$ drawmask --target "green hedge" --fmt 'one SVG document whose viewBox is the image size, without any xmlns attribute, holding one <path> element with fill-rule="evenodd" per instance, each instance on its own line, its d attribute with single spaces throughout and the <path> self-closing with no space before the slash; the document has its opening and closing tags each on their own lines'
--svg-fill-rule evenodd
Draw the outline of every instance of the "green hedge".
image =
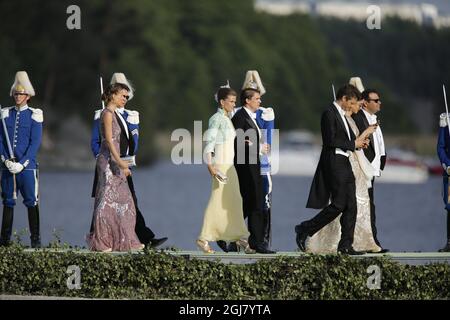
<svg viewBox="0 0 450 320">
<path fill-rule="evenodd" d="M 26 252 L 18 245 L 6 248 L 0 248 L 0 294 L 64 296 L 99 298 L 197 299 L 450 299 L 450 266 L 445 264 L 435 264 L 424 266 L 414 266 L 402 265 L 382 257 L 378 258 L 357 259 L 339 255 L 306 255 L 300 258 L 283 257 L 264 260 L 251 264 L 225 264 L 217 262 L 176 257 L 163 252 L 147 251 L 142 254 L 126 254 L 120 255 L 79 253 L 75 251 L 57 252 L 46 250 L 31 252 Z M 381 289 L 371 289 L 367 287 L 368 274 L 366 269 L 371 265 L 378 265 L 381 270 Z M 81 273 L 81 289 L 68 289 L 67 280 L 70 275 L 67 270 L 70 265 L 79 266 Z"/>
</svg>

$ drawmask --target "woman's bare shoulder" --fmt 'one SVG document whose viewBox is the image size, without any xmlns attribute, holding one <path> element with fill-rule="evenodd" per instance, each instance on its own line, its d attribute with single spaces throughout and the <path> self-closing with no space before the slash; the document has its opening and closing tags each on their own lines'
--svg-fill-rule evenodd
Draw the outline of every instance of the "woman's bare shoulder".
<svg viewBox="0 0 450 320">
<path fill-rule="evenodd" d="M 106 108 L 102 111 L 101 116 L 101 117 L 105 118 L 104 117 L 112 118 L 112 111 Z"/>
</svg>

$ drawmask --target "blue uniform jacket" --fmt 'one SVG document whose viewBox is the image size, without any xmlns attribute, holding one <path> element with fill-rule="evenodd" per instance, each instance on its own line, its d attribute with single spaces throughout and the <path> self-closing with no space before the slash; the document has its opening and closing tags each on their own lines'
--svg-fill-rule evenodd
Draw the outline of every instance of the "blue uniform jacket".
<svg viewBox="0 0 450 320">
<path fill-rule="evenodd" d="M 36 157 L 42 140 L 42 132 L 43 114 L 42 110 L 31 108 L 26 105 L 18 110 L 14 107 L 4 108 L 1 115 L 5 122 L 9 137 L 11 146 L 13 150 L 15 160 L 25 166 L 25 169 L 37 169 L 38 165 Z M 0 124 L 1 128 L 0 129 L 0 151 L 2 162 L 11 158 L 8 148 L 6 137 L 4 131 L 3 124 Z M 4 163 L 2 168 L 5 168 Z"/>
<path fill-rule="evenodd" d="M 271 146 L 272 144 L 272 139 L 274 127 L 274 122 L 275 116 L 272 108 L 268 108 L 260 107 L 256 112 L 256 121 L 261 130 L 262 138 L 263 141 Z M 261 174 L 270 173 L 271 168 L 270 163 L 270 158 L 266 155 L 261 155 Z"/>
<path fill-rule="evenodd" d="M 122 115 L 128 127 L 132 137 L 134 141 L 134 146 L 135 146 L 133 155 L 134 154 L 135 156 L 138 148 L 139 132 L 139 121 L 138 112 L 125 109 Z M 91 149 L 95 158 L 97 156 L 99 152 L 101 143 L 100 126 L 100 115 L 103 110 L 96 110 L 94 118 L 94 122 L 92 130 L 91 141 Z"/>
<path fill-rule="evenodd" d="M 437 153 L 440 161 L 444 169 L 444 175 L 447 175 L 445 171 L 446 167 L 450 165 L 450 139 L 449 132 L 447 126 L 445 127 L 441 127 L 439 130 L 438 140 L 437 147 Z"/>
<path fill-rule="evenodd" d="M 440 125 L 437 144 L 437 152 L 440 162 L 444 169 L 443 178 L 443 191 L 442 193 L 444 204 L 446 204 L 446 209 L 450 211 L 450 206 L 448 202 L 448 197 L 449 193 L 448 191 L 449 181 L 449 177 L 445 169 L 450 165 L 450 141 L 449 130 L 447 124 L 446 115 L 445 113 L 440 115 Z"/>
</svg>

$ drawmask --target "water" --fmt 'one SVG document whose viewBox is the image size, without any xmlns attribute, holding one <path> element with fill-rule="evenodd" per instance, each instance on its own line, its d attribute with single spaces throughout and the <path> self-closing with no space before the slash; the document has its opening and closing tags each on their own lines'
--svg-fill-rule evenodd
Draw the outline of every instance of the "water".
<svg viewBox="0 0 450 320">
<path fill-rule="evenodd" d="M 135 170 L 133 174 L 139 205 L 147 223 L 158 237 L 166 236 L 170 239 L 163 245 L 188 250 L 196 250 L 195 241 L 201 227 L 203 215 L 210 194 L 210 178 L 205 165 L 187 165 L 177 166 L 167 162 L 161 162 L 155 166 Z M 441 197 L 441 177 L 432 177 L 426 183 L 414 185 L 396 184 L 375 184 L 375 191 L 379 239 L 383 246 L 394 251 L 435 251 L 444 245 L 446 237 L 446 218 Z M 90 226 L 93 208 L 93 200 L 90 196 L 93 177 L 93 172 L 48 172 L 42 171 L 40 176 L 41 214 L 41 232 L 44 245 L 54 239 L 53 230 L 57 229 L 62 241 L 72 245 L 85 246 L 84 237 Z M 296 251 L 294 226 L 300 222 L 311 217 L 318 211 L 305 208 L 306 201 L 312 177 L 288 177 L 274 176 L 272 220 L 273 238 L 273 248 L 282 251 Z M 16 207 L 14 229 L 21 230 L 28 228 L 27 215 L 20 196 Z M 26 235 L 23 240 L 27 245 L 30 241 Z"/>
</svg>

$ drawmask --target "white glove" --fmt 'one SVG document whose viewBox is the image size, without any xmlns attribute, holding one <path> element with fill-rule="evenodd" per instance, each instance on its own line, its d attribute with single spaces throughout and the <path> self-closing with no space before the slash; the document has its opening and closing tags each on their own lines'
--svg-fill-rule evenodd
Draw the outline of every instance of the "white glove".
<svg viewBox="0 0 450 320">
<path fill-rule="evenodd" d="M 5 165 L 9 171 L 11 169 L 14 163 L 14 162 L 10 160 L 7 160 L 3 163 L 5 163 Z"/>
<path fill-rule="evenodd" d="M 8 168 L 11 173 L 13 174 L 17 174 L 24 170 L 24 166 L 21 164 L 17 162 L 13 162 L 10 168 Z"/>
<path fill-rule="evenodd" d="M 447 175 L 449 175 L 450 177 L 450 166 L 447 166 L 446 171 Z"/>
</svg>

